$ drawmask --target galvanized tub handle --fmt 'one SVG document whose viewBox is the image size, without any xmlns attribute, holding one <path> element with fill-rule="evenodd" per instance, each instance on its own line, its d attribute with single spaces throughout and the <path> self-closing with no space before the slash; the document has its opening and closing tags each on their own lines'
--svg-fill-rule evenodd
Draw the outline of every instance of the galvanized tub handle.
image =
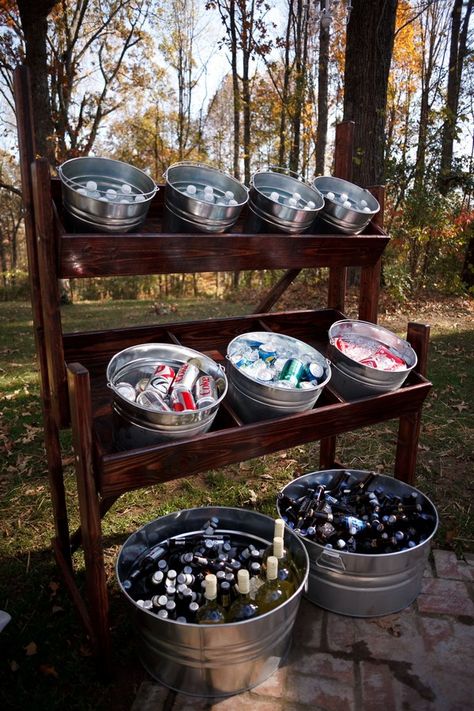
<svg viewBox="0 0 474 711">
<path fill-rule="evenodd" d="M 56 169 L 61 182 L 70 189 L 77 191 L 77 189 L 83 187 L 83 183 L 76 179 L 68 177 L 64 172 L 62 164 Z M 140 191 L 138 194 L 142 195 L 146 201 L 150 200 L 159 191 L 159 187 L 149 174 L 142 170 L 130 165 L 134 170 L 144 173 L 154 186 L 148 191 Z M 96 191 L 101 195 L 105 195 L 108 189 L 101 189 L 97 188 Z M 110 161 L 114 159 L 106 159 Z"/>
<path fill-rule="evenodd" d="M 247 192 L 249 190 L 247 186 L 236 179 L 236 178 L 226 171 L 216 168 L 204 162 L 200 161 L 186 160 L 182 160 L 184 161 L 179 161 L 172 164 L 165 170 L 163 174 L 163 178 L 168 182 L 168 173 L 171 168 L 180 167 L 187 167 L 206 168 L 206 169 L 218 172 L 232 179 L 237 181 L 243 189 Z"/>
<path fill-rule="evenodd" d="M 252 186 L 254 183 L 254 176 L 261 173 L 265 173 L 272 172 L 284 174 L 294 178 L 305 185 L 309 185 L 297 172 L 290 169 L 282 166 L 277 166 L 271 165 L 266 168 L 261 168 L 255 171 L 250 178 L 250 185 Z"/>
<path fill-rule="evenodd" d="M 334 551 L 328 549 L 323 551 L 320 557 L 315 561 L 317 566 L 337 571 L 344 572 L 346 568 L 343 560 L 340 554 Z"/>
</svg>

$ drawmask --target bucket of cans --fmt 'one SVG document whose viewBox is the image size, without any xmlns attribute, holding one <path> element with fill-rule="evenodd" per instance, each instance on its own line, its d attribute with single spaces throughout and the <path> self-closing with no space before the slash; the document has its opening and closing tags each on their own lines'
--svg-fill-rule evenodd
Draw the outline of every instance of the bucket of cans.
<svg viewBox="0 0 474 711">
<path fill-rule="evenodd" d="M 433 504 L 422 492 L 407 484 L 392 477 L 368 471 L 335 469 L 308 473 L 294 480 L 284 487 L 277 497 L 277 512 L 285 521 L 287 527 L 299 536 L 304 543 L 310 559 L 310 568 L 307 596 L 313 603 L 337 613 L 357 617 L 367 617 L 391 614 L 405 608 L 415 600 L 421 589 L 424 571 L 433 538 L 438 526 L 438 514 Z"/>
<path fill-rule="evenodd" d="M 383 327 L 366 321 L 345 319 L 335 322 L 329 329 L 329 343 L 328 354 L 332 362 L 332 383 L 339 392 L 348 399 L 353 399 L 381 394 L 400 388 L 417 363 L 417 354 L 409 343 Z"/>
<path fill-rule="evenodd" d="M 224 172 L 202 163 L 189 161 L 183 161 L 171 165 L 164 174 L 166 180 L 165 191 L 165 229 L 169 232 L 185 232 L 222 233 L 227 231 L 235 224 L 248 198 L 247 188 L 236 179 Z"/>
<path fill-rule="evenodd" d="M 331 369 L 329 363 L 319 351 L 299 340 L 287 335 L 271 332 L 264 331 L 245 333 L 234 338 L 229 344 L 227 350 L 227 369 L 229 381 L 229 398 L 234 408 L 244 422 L 253 422 L 263 419 L 276 418 L 311 409 L 319 398 L 324 387 L 331 377 Z"/>
<path fill-rule="evenodd" d="M 324 202 L 322 196 L 318 190 L 305 182 L 297 175 L 286 169 L 277 167 L 272 167 L 255 172 L 251 177 L 249 197 L 249 218 L 245 229 L 250 232 L 268 231 L 290 233 L 299 233 L 309 230 Z"/>
<path fill-rule="evenodd" d="M 115 418 L 115 439 L 120 448 L 132 448 L 193 436 L 208 431 L 227 392 L 227 379 L 224 369 L 209 357 L 192 349 L 173 344 L 149 343 L 130 347 L 116 354 L 109 363 L 107 369 L 107 382 L 113 393 L 113 407 Z"/>
</svg>

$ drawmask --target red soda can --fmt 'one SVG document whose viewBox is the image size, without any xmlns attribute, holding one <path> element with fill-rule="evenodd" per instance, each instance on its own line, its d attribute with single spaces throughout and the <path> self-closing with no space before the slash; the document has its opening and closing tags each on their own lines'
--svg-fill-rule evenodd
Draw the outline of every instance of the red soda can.
<svg viewBox="0 0 474 711">
<path fill-rule="evenodd" d="M 203 375 L 197 380 L 195 388 L 195 398 L 197 407 L 201 409 L 212 405 L 215 403 L 218 397 L 217 388 L 214 378 L 208 375 Z"/>
<path fill-rule="evenodd" d="M 165 363 L 158 363 L 155 368 L 148 386 L 158 391 L 163 396 L 167 395 L 175 377 L 175 372 L 172 367 Z"/>
<path fill-rule="evenodd" d="M 180 412 L 186 410 L 196 410 L 197 408 L 192 392 L 186 388 L 180 387 L 176 389 L 174 387 L 170 396 L 170 402 L 172 410 L 176 412 Z"/>
<path fill-rule="evenodd" d="M 178 370 L 176 374 L 175 378 L 173 382 L 173 388 L 177 387 L 184 388 L 191 391 L 199 376 L 199 368 L 195 365 L 191 363 L 183 363 Z"/>
</svg>

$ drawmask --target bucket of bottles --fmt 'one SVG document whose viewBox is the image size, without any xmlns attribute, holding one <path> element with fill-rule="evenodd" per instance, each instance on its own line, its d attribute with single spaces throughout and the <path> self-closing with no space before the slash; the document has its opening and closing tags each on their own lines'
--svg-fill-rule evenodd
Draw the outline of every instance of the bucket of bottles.
<svg viewBox="0 0 474 711">
<path fill-rule="evenodd" d="M 324 202 L 323 197 L 317 189 L 303 181 L 297 174 L 283 168 L 273 167 L 269 169 L 262 169 L 253 174 L 251 178 L 249 197 L 249 213 L 246 229 L 250 232 L 268 231 L 295 234 L 306 231 L 310 228 L 318 213 L 323 208 Z"/>
<path fill-rule="evenodd" d="M 275 672 L 285 659 L 290 647 L 292 631 L 302 595 L 307 582 L 309 563 L 307 552 L 299 537 L 288 529 L 284 534 L 284 545 L 292 559 L 297 575 L 294 592 L 280 605 L 251 619 L 215 625 L 161 618 L 139 598 L 150 596 L 147 579 L 141 580 L 136 572 L 142 569 L 147 555 L 152 557 L 157 548 L 170 546 L 177 539 L 201 535 L 209 520 L 216 516 L 218 524 L 214 531 L 215 535 L 228 537 L 234 543 L 244 537 L 247 546 L 250 542 L 258 549 L 266 549 L 273 539 L 274 519 L 250 510 L 224 507 L 207 507 L 179 511 L 157 519 L 145 525 L 130 536 L 120 550 L 116 565 L 116 573 L 120 588 L 125 598 L 139 638 L 139 654 L 144 667 L 159 682 L 177 691 L 193 695 L 211 697 L 237 694 L 258 685 Z"/>
<path fill-rule="evenodd" d="M 343 615 L 358 617 L 382 616 L 402 610 L 415 600 L 421 589 L 423 574 L 433 538 L 438 526 L 438 515 L 433 503 L 417 489 L 389 476 L 358 470 L 337 470 L 315 471 L 299 477 L 282 489 L 277 500 L 277 510 L 290 529 L 295 531 L 304 543 L 310 559 L 307 598 L 318 606 Z M 312 498 L 311 509 L 320 513 L 315 518 L 317 532 L 307 531 L 314 522 L 300 514 L 287 510 L 290 501 L 306 497 Z M 348 494 L 341 495 L 337 482 L 344 476 L 344 487 Z M 370 504 L 375 495 L 382 510 L 375 512 L 377 503 Z M 383 519 L 385 515 L 395 517 L 390 521 Z M 368 508 L 360 508 L 364 499 Z M 328 525 L 335 529 L 333 535 Z"/>
<path fill-rule="evenodd" d="M 229 399 L 240 418 L 246 423 L 282 417 L 311 409 L 316 403 L 331 375 L 331 369 L 329 363 L 321 353 L 306 343 L 287 335 L 266 331 L 240 334 L 230 342 L 227 349 L 227 368 L 229 384 Z"/>
<path fill-rule="evenodd" d="M 324 205 L 318 216 L 318 220 L 324 227 L 325 232 L 328 228 L 344 234 L 358 234 L 363 231 L 375 214 L 379 212 L 380 206 L 377 200 L 368 190 L 345 180 L 331 176 L 317 176 L 311 185 L 323 195 Z"/>
<path fill-rule="evenodd" d="M 227 231 L 235 224 L 248 198 L 247 188 L 236 179 L 222 171 L 198 162 L 182 161 L 172 165 L 165 171 L 165 230 L 171 232 L 223 233 Z"/>
</svg>

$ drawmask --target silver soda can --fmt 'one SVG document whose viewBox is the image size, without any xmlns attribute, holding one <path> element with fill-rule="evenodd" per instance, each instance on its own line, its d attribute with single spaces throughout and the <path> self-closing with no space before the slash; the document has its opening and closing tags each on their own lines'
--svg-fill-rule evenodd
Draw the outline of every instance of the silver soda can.
<svg viewBox="0 0 474 711">
<path fill-rule="evenodd" d="M 137 383 L 135 386 L 135 390 L 137 394 L 141 393 L 142 392 L 148 387 L 150 380 L 150 378 L 141 378 Z"/>
<path fill-rule="evenodd" d="M 160 394 L 156 390 L 148 389 L 138 394 L 136 401 L 139 405 L 148 409 L 158 411 L 165 412 L 169 412 L 172 410 L 166 403 Z"/>
<path fill-rule="evenodd" d="M 135 401 L 136 397 L 136 393 L 134 387 L 130 383 L 126 382 L 120 382 L 115 385 L 115 390 L 123 397 L 131 401 Z"/>
<path fill-rule="evenodd" d="M 187 389 L 191 390 L 196 382 L 199 376 L 199 368 L 195 365 L 191 363 L 187 362 L 182 364 L 178 370 L 176 374 L 175 378 L 173 382 L 173 389 L 178 387 Z"/>
<path fill-rule="evenodd" d="M 195 400 L 197 407 L 201 409 L 213 405 L 218 398 L 217 386 L 214 378 L 208 375 L 203 375 L 197 380 L 195 388 Z"/>
<path fill-rule="evenodd" d="M 175 372 L 173 368 L 167 364 L 163 363 L 158 363 L 155 368 L 154 373 L 149 382 L 149 387 L 154 389 L 164 396 L 168 394 L 175 377 Z"/>
</svg>

